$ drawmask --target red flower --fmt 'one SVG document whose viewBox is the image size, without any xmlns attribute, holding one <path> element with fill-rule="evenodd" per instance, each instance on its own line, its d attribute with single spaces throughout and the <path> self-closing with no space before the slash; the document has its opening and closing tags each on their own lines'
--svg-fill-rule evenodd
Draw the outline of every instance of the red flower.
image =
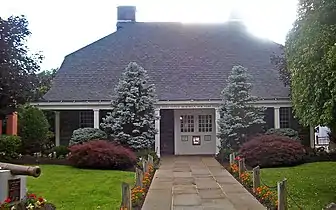
<svg viewBox="0 0 336 210">
<path fill-rule="evenodd" d="M 239 161 L 241 158 L 242 157 L 238 156 L 234 159 L 237 160 Z"/>
<path fill-rule="evenodd" d="M 33 198 L 36 199 L 36 195 L 34 194 L 29 194 L 28 196 L 29 198 Z"/>
<path fill-rule="evenodd" d="M 6 203 L 10 203 L 11 201 L 12 200 L 8 197 L 4 202 Z"/>
<path fill-rule="evenodd" d="M 44 198 L 43 197 L 39 197 L 38 200 L 40 202 L 44 202 Z"/>
</svg>

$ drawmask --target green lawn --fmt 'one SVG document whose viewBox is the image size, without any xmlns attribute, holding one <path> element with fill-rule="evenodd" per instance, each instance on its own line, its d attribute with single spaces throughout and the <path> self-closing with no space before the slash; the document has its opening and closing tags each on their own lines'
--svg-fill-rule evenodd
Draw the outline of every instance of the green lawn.
<svg viewBox="0 0 336 210">
<path fill-rule="evenodd" d="M 134 173 L 130 172 L 102 170 L 86 170 L 73 168 L 68 166 L 52 165 L 42 165 L 42 175 L 38 178 L 29 177 L 27 186 L 29 192 L 32 192 L 42 196 L 50 202 L 56 205 L 58 210 L 86 210 L 101 209 L 105 210 L 118 209 L 121 201 L 121 182 L 134 183 Z"/>
<path fill-rule="evenodd" d="M 262 169 L 261 173 L 261 177 L 267 185 L 276 185 L 276 182 L 282 180 L 283 178 L 287 178 L 287 184 L 289 193 L 304 210 L 316 210 L 321 209 L 331 202 L 336 202 L 336 162 L 318 162 L 316 163 L 311 163 L 298 166 L 294 167 L 282 168 L 276 168 Z M 299 209 L 293 202 L 289 197 L 289 209 Z"/>
</svg>

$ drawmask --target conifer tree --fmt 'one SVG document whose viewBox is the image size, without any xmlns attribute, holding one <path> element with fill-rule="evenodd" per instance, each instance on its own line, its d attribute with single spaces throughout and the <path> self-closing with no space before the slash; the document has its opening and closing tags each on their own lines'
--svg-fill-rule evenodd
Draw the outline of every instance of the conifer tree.
<svg viewBox="0 0 336 210">
<path fill-rule="evenodd" d="M 134 149 L 137 150 L 153 148 L 156 131 L 155 126 L 155 113 L 154 104 L 157 102 L 154 85 L 148 83 L 148 76 L 146 70 L 134 62 L 131 62 L 127 67 L 121 77 L 115 91 L 116 97 L 112 104 L 112 112 L 108 113 L 101 124 L 101 126 L 109 136 L 110 138 L 120 142 L 121 144 L 129 146 Z"/>
<path fill-rule="evenodd" d="M 221 148 L 229 149 L 235 151 L 237 151 L 242 144 L 246 141 L 246 137 L 249 135 L 262 130 L 262 126 L 265 122 L 264 119 L 264 107 L 255 107 L 252 103 L 258 100 L 256 97 L 249 95 L 253 85 L 247 81 L 252 77 L 247 73 L 247 69 L 242 66 L 234 66 L 228 79 L 228 84 L 221 93 L 223 101 L 220 110 L 220 115 L 221 117 L 218 121 L 220 129 L 219 130 L 218 136 L 221 140 Z"/>
</svg>

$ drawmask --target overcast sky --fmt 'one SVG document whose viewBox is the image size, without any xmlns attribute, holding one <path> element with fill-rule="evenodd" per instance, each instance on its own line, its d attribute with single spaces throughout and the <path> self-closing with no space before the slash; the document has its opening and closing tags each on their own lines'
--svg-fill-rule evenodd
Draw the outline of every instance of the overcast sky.
<svg viewBox="0 0 336 210">
<path fill-rule="evenodd" d="M 236 2 L 240 1 L 240 13 L 250 31 L 258 36 L 264 37 L 283 44 L 287 33 L 296 17 L 296 8 L 297 0 L 183 0 L 12 0 L 1 2 L 0 12 L 1 18 L 6 18 L 11 15 L 25 15 L 29 23 L 29 28 L 32 34 L 28 41 L 29 48 L 34 52 L 40 51 L 45 57 L 42 66 L 42 70 L 59 67 L 66 55 L 111 33 L 116 30 L 116 7 L 120 5 L 133 5 L 137 6 L 137 21 L 150 22 L 150 21 L 185 22 L 224 22 L 226 21 L 233 6 L 232 2 Z"/>
</svg>

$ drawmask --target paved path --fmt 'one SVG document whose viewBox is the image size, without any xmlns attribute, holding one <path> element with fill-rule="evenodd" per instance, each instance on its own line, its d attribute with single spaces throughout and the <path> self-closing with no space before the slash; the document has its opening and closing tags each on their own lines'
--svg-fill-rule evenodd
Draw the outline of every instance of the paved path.
<svg viewBox="0 0 336 210">
<path fill-rule="evenodd" d="M 261 205 L 243 186 L 232 177 L 230 173 L 223 168 L 213 157 L 187 156 L 162 157 L 160 168 L 156 172 L 155 176 L 148 193 L 144 204 L 142 210 L 229 210 L 265 210 L 266 208 Z"/>
</svg>

